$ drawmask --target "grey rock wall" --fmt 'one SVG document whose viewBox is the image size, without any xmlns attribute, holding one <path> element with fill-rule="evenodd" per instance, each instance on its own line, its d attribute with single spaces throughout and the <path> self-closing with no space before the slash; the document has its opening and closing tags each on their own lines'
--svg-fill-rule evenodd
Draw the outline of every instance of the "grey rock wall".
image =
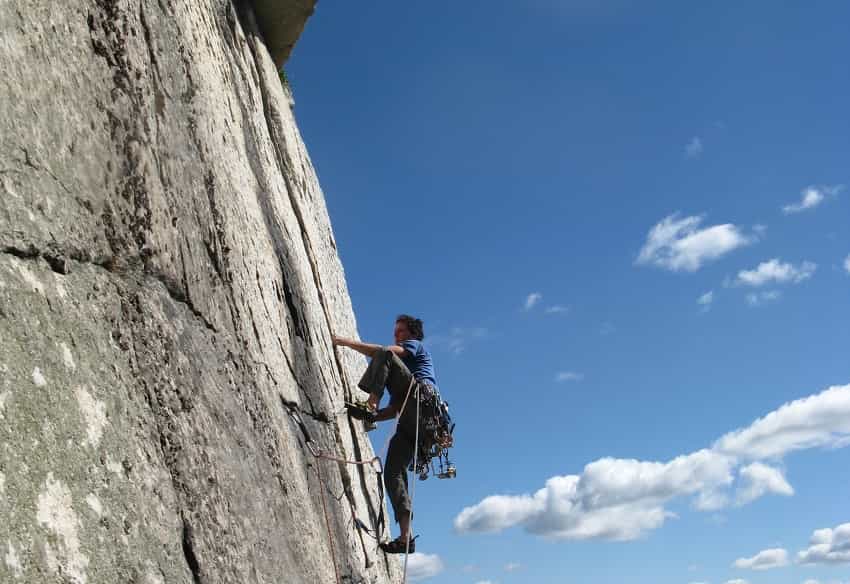
<svg viewBox="0 0 850 584">
<path fill-rule="evenodd" d="M 249 2 L 153 0 L 32 0 L 0 4 L 0 337 L 0 582 L 86 584 L 398 582 L 400 572 L 353 523 L 356 517 L 372 527 L 382 509 L 373 469 L 314 459 L 289 412 L 299 415 L 321 449 L 347 458 L 368 459 L 374 455 L 361 426 L 340 414 L 364 362 L 331 349 L 330 334 L 356 335 L 356 326 L 321 191 L 291 112 L 291 96 L 281 84 Z"/>
</svg>

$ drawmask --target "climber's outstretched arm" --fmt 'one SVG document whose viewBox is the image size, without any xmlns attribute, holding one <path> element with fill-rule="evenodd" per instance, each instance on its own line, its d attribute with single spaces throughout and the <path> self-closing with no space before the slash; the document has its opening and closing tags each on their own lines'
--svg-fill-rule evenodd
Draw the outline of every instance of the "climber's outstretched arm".
<svg viewBox="0 0 850 584">
<path fill-rule="evenodd" d="M 334 346 L 343 346 L 351 348 L 368 357 L 373 357 L 376 352 L 384 348 L 384 346 L 375 344 L 361 342 L 336 336 L 333 336 L 333 342 Z M 396 345 L 392 345 L 386 348 L 398 355 L 402 357 L 405 352 L 404 348 Z"/>
</svg>

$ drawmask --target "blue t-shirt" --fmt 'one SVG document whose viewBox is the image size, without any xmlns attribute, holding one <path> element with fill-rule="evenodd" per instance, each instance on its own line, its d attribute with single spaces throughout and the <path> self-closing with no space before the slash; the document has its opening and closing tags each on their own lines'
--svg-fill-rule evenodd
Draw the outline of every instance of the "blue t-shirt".
<svg viewBox="0 0 850 584">
<path fill-rule="evenodd" d="M 429 383 L 435 387 L 437 387 L 435 372 L 431 356 L 421 341 L 413 339 L 402 342 L 400 346 L 406 350 L 406 354 L 401 359 L 416 379 L 422 381 Z"/>
</svg>

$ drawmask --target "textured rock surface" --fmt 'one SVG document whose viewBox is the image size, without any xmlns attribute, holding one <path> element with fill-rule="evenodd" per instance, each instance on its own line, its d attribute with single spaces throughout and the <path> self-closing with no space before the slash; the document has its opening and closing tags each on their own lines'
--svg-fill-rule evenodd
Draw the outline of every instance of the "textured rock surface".
<svg viewBox="0 0 850 584">
<path fill-rule="evenodd" d="M 291 113 L 291 100 L 261 39 L 250 3 L 223 1 L 32 0 L 0 3 L 0 337 L 0 581 L 84 583 L 335 582 L 367 582 L 397 582 L 399 572 L 354 528 L 353 515 L 371 524 L 381 509 L 373 470 L 313 459 L 287 411 L 298 410 L 321 448 L 349 458 L 369 459 L 373 451 L 361 428 L 339 414 L 363 361 L 332 351 L 330 333 L 354 335 L 355 325 L 323 198 Z"/>
</svg>

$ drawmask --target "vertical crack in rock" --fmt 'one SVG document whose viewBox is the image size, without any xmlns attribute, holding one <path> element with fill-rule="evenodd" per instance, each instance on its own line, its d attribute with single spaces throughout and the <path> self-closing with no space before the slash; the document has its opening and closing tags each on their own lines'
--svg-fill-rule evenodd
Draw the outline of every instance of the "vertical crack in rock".
<svg viewBox="0 0 850 584">
<path fill-rule="evenodd" d="M 185 517 L 181 517 L 182 523 L 182 548 L 184 557 L 192 575 L 194 584 L 202 584 L 200 566 L 194 550 L 194 537 L 192 527 L 186 520 Z"/>
<path fill-rule="evenodd" d="M 284 179 L 289 200 L 298 222 L 305 253 L 310 264 L 314 283 L 324 315 L 329 336 L 334 334 L 331 326 L 332 320 L 323 287 L 316 257 L 305 222 L 304 215 L 297 198 L 296 186 L 292 179 L 293 165 L 283 148 L 286 142 L 275 121 L 275 114 L 268 93 L 267 84 L 271 82 L 266 76 L 262 61 L 258 54 L 257 37 L 252 37 L 248 42 L 255 61 L 255 67 L 260 76 L 260 91 L 269 134 L 273 145 L 280 173 Z M 356 514 L 357 505 L 351 487 L 353 483 L 346 464 L 339 463 L 338 469 L 348 503 L 352 509 L 352 513 Z M 354 421 L 349 419 L 348 425 L 355 456 L 358 460 L 364 455 L 355 430 Z M 333 351 L 333 356 L 342 381 L 344 394 L 348 396 L 349 392 L 345 369 L 336 351 Z M 378 514 L 370 498 L 365 496 L 370 520 L 374 526 L 378 523 Z M 369 492 L 364 466 L 358 466 L 357 470 L 361 488 L 363 493 Z M 333 426 L 335 442 L 340 445 L 343 443 L 338 424 L 334 422 Z M 367 568 L 371 564 L 366 547 L 360 534 L 361 545 Z M 291 302 L 290 292 L 285 285 L 284 292 L 287 299 L 287 303 Z M 332 404 L 334 398 L 329 396 Z"/>
</svg>

